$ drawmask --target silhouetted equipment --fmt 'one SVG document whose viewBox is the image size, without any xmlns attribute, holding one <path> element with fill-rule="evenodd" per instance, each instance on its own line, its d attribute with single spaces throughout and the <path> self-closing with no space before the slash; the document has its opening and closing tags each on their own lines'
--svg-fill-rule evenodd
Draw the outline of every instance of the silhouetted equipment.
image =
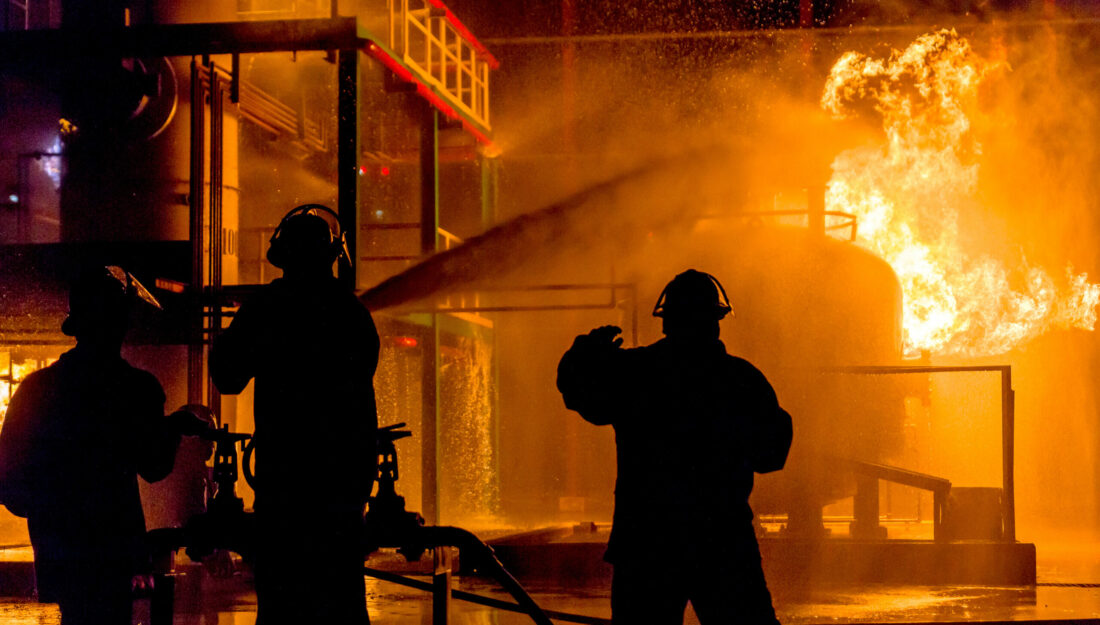
<svg viewBox="0 0 1100 625">
<path fill-rule="evenodd" d="M 460 550 L 462 566 L 493 576 L 512 596 L 523 610 L 538 624 L 551 625 L 551 621 L 519 583 L 502 565 L 491 548 L 470 532 L 461 528 L 444 526 L 425 526 L 423 518 L 418 513 L 405 511 L 405 499 L 396 493 L 395 483 L 399 476 L 395 441 L 410 436 L 411 432 L 401 429 L 405 423 L 379 428 L 377 441 L 379 458 L 378 494 L 370 499 L 368 511 L 365 518 L 367 553 L 384 547 L 395 548 L 410 561 L 417 560 L 426 549 L 441 547 L 456 547 Z"/>
<path fill-rule="evenodd" d="M 367 542 L 366 553 L 373 552 L 387 543 L 401 542 L 398 551 L 410 561 L 418 560 L 428 546 L 404 541 L 424 526 L 425 521 L 419 513 L 406 511 L 405 506 L 405 499 L 396 492 L 395 483 L 399 477 L 397 456 L 394 441 L 411 436 L 411 431 L 401 429 L 405 422 L 378 428 L 377 439 L 377 450 L 379 458 L 377 495 L 370 498 L 368 512 L 365 517 Z"/>
<path fill-rule="evenodd" d="M 394 548 L 410 561 L 417 561 L 427 549 L 458 547 L 464 567 L 493 576 L 516 600 L 516 610 L 528 614 L 538 625 L 553 625 L 549 618 L 512 575 L 503 567 L 491 548 L 470 532 L 461 528 L 444 526 L 425 526 L 421 514 L 405 510 L 405 499 L 397 493 L 395 485 L 399 475 L 395 441 L 412 436 L 403 422 L 378 429 L 378 492 L 369 500 L 369 508 L 364 520 L 364 559 L 379 548 Z M 238 553 L 247 561 L 252 557 L 253 513 L 244 511 L 243 502 L 235 493 L 235 483 L 239 476 L 236 445 L 242 443 L 246 480 L 254 487 L 247 464 L 255 449 L 255 440 L 248 434 L 231 432 L 224 426 L 195 433 L 199 436 L 215 442 L 214 480 L 218 488 L 207 512 L 193 518 L 181 529 L 171 528 L 154 530 L 148 533 L 154 554 L 186 547 L 189 558 L 200 560 L 217 549 L 227 549 Z M 154 595 L 153 614 L 160 616 L 151 625 L 170 625 L 172 610 L 162 604 L 172 601 L 171 592 Z M 170 581 L 157 579 L 169 587 Z"/>
<path fill-rule="evenodd" d="M 732 312 L 731 304 L 724 288 L 714 275 L 690 269 L 677 275 L 665 287 L 658 298 L 652 313 L 654 317 L 681 316 L 688 314 L 699 314 L 711 310 L 714 318 L 720 320 Z"/>
<path fill-rule="evenodd" d="M 303 204 L 289 211 L 282 219 L 269 240 L 267 259 L 273 266 L 284 269 L 295 260 L 293 256 L 297 253 L 317 254 L 320 258 L 328 258 L 329 264 L 339 259 L 350 264 L 350 255 L 348 251 L 345 234 L 340 226 L 339 215 L 329 207 L 319 204 Z M 318 215 L 324 213 L 330 215 L 337 228 L 335 235 L 329 228 L 328 222 Z M 323 222 L 326 234 L 321 234 L 320 226 Z M 317 233 L 308 231 L 317 228 Z M 325 236 L 328 241 L 321 241 Z"/>
<path fill-rule="evenodd" d="M 946 502 L 942 523 L 943 533 L 948 540 L 975 540 L 1000 541 L 1004 539 L 1004 530 L 1001 512 L 1003 507 L 1003 492 L 1001 488 L 991 487 L 957 487 L 951 490 Z"/>
<path fill-rule="evenodd" d="M 184 432 L 213 442 L 215 446 L 212 478 L 216 486 L 215 494 L 204 513 L 192 517 L 183 528 L 168 528 L 153 530 L 147 534 L 154 551 L 172 551 L 186 546 L 188 557 L 195 561 L 200 561 L 218 549 L 227 549 L 238 553 L 247 560 L 252 557 L 253 547 L 252 543 L 253 523 L 251 513 L 245 512 L 243 500 L 236 494 L 235 487 L 239 474 L 236 444 L 242 444 L 247 462 L 254 448 L 251 435 L 229 431 L 225 424 L 218 428 L 209 427 L 202 430 Z M 246 478 L 252 486 L 251 471 L 246 470 Z M 184 408 L 188 411 L 196 409 L 193 404 Z"/>
<path fill-rule="evenodd" d="M 933 492 L 933 535 L 935 540 L 945 540 L 944 526 L 945 510 L 951 488 L 951 481 L 942 478 L 882 464 L 842 459 L 837 459 L 837 464 L 841 467 L 852 471 L 856 477 L 856 491 L 853 504 L 854 520 L 851 524 L 851 534 L 852 538 L 877 540 L 887 538 L 886 528 L 879 524 L 879 481 L 886 481 Z M 998 522 L 1000 511 L 997 507 Z"/>
</svg>

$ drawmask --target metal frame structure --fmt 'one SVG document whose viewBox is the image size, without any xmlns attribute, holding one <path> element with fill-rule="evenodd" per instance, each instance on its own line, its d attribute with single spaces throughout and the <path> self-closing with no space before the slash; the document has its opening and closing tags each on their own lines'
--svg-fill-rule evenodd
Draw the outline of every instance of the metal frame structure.
<svg viewBox="0 0 1100 625">
<path fill-rule="evenodd" d="M 1014 487 L 1014 438 L 1015 392 L 1012 387 L 1011 366 L 1006 365 L 944 366 L 860 366 L 829 368 L 827 372 L 860 375 L 883 375 L 982 372 L 999 373 L 1001 388 L 1002 464 L 1002 487 L 1003 491 L 1002 508 L 1004 527 L 1004 541 L 1009 542 L 1016 542 Z"/>
<path fill-rule="evenodd" d="M 153 56 L 205 56 L 271 52 L 322 51 L 364 52 L 377 59 L 404 81 L 414 84 L 416 92 L 447 117 L 457 121 L 483 144 L 491 144 L 487 92 L 478 97 L 478 107 L 469 107 L 447 81 L 447 91 L 442 88 L 443 82 L 407 64 L 401 55 L 394 53 L 385 39 L 364 27 L 355 16 L 305 19 L 233 22 L 139 25 L 109 29 L 85 30 L 42 29 L 0 33 L 0 66 L 15 66 L 44 61 L 62 62 L 77 56 L 121 58 Z M 438 15 L 440 11 L 452 30 L 460 36 L 465 45 L 473 45 L 481 72 L 498 66 L 497 62 L 441 2 L 430 0 Z M 452 48 L 459 43 L 449 35 L 446 40 Z M 470 111 L 483 110 L 483 119 L 476 118 Z M 489 88 L 487 76 L 483 87 Z"/>
<path fill-rule="evenodd" d="M 405 64 L 414 70 L 425 80 L 452 97 L 457 107 L 489 129 L 489 69 L 496 66 L 496 61 L 442 3 L 425 0 L 413 0 L 419 7 L 410 7 L 410 0 L 389 0 L 389 46 Z"/>
<path fill-rule="evenodd" d="M 298 115 L 240 80 L 240 54 L 323 50 L 334 57 L 337 67 L 337 212 L 353 259 L 360 259 L 360 154 L 361 53 L 371 56 L 412 88 L 425 101 L 421 151 L 422 204 L 421 255 L 435 253 L 439 237 L 439 144 L 440 114 L 456 122 L 484 145 L 489 145 L 488 70 L 498 63 L 439 0 L 430 0 L 431 6 L 416 14 L 403 4 L 402 20 L 412 20 L 434 34 L 429 53 L 423 58 L 413 51 L 391 52 L 387 42 L 352 17 L 213 23 L 139 25 L 96 30 L 48 29 L 0 33 L 0 71 L 50 63 L 61 65 L 73 57 L 126 58 L 157 56 L 194 58 L 191 102 L 211 104 L 191 106 L 190 206 L 191 282 L 196 307 L 190 321 L 187 381 L 189 402 L 216 401 L 216 391 L 205 380 L 204 351 L 230 312 L 223 310 L 227 294 L 216 271 L 222 244 L 218 220 L 221 153 L 220 120 L 224 97 L 240 105 L 241 115 L 276 134 L 287 135 L 313 150 L 329 148 L 327 138 Z M 438 375 L 439 327 L 433 314 L 432 339 L 426 346 L 436 361 L 427 363 L 423 403 L 425 407 L 423 453 L 434 464 L 436 436 L 432 436 L 439 410 Z M 437 521 L 434 475 L 425 474 L 424 516 Z M 338 279 L 353 288 L 357 285 L 357 262 L 341 267 Z M 231 55 L 231 68 L 214 68 L 209 59 L 216 55 Z M 209 242 L 209 258 L 204 248 L 204 239 Z"/>
</svg>

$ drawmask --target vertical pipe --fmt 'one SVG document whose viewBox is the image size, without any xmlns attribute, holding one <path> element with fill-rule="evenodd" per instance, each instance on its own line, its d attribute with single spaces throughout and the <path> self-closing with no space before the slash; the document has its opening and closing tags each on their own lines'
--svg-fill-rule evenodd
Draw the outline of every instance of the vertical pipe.
<svg viewBox="0 0 1100 625">
<path fill-rule="evenodd" d="M 422 397 L 422 514 L 429 523 L 439 524 L 438 455 L 438 445 L 440 404 L 439 379 L 440 363 L 438 314 L 432 313 L 428 344 L 424 352 Z M 420 155 L 421 175 L 421 253 L 425 256 L 435 253 L 438 244 L 439 206 L 438 112 L 433 108 L 427 105 L 421 129 Z"/>
<path fill-rule="evenodd" d="M 337 179 L 338 189 L 337 211 L 339 216 L 341 230 L 345 237 L 350 262 L 339 266 L 338 277 L 342 285 L 351 290 L 358 288 L 357 273 L 359 262 L 359 198 L 360 194 L 358 170 L 359 166 L 359 100 L 359 52 L 353 49 L 338 51 L 338 175 Z"/>
<path fill-rule="evenodd" d="M 210 86 L 209 90 L 210 104 L 209 183 L 210 188 L 209 207 L 209 274 L 208 278 L 210 310 L 208 340 L 210 346 L 221 327 L 221 270 L 223 246 L 222 229 L 223 116 L 223 87 L 215 66 L 210 64 Z M 221 423 L 221 408 L 220 395 L 211 378 L 207 378 L 207 394 L 209 406 Z"/>
<path fill-rule="evenodd" d="M 188 402 L 194 404 L 203 403 L 203 299 L 202 295 L 203 281 L 203 250 L 204 142 L 205 127 L 204 112 L 204 99 L 205 93 L 201 67 L 193 57 L 191 65 L 191 85 L 190 102 L 191 110 L 189 208 L 190 212 L 189 235 L 192 250 L 190 332 L 188 344 Z"/>
<path fill-rule="evenodd" d="M 434 568 L 432 589 L 433 599 L 433 617 L 432 621 L 433 625 L 449 625 L 451 609 L 451 595 L 454 549 L 449 546 L 438 546 L 433 549 Z"/>
<path fill-rule="evenodd" d="M 1012 388 L 1011 367 L 1007 366 L 1002 369 L 1002 450 L 1003 472 L 1003 494 L 1004 540 L 1011 542 L 1016 542 L 1014 487 L 1014 427 L 1015 393 Z"/>
</svg>

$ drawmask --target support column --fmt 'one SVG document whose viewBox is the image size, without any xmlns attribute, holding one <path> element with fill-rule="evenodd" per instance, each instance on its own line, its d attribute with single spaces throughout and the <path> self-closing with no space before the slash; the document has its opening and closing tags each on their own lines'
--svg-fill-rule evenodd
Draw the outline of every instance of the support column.
<svg viewBox="0 0 1100 625">
<path fill-rule="evenodd" d="M 201 67 L 194 58 L 191 65 L 191 94 L 190 101 L 191 111 L 189 205 L 190 216 L 189 225 L 189 237 L 191 244 L 191 294 L 188 345 L 188 403 L 203 404 L 204 354 L 203 333 L 203 214 L 205 177 L 204 172 L 205 136 L 205 125 L 204 112 L 206 91 L 203 84 Z"/>
<path fill-rule="evenodd" d="M 440 382 L 439 378 L 440 362 L 438 316 L 432 312 L 428 339 L 424 352 L 422 387 L 422 419 L 421 448 L 422 470 L 422 514 L 429 524 L 439 524 L 438 447 L 440 407 Z M 439 217 L 439 172 L 438 143 L 439 125 L 438 112 L 433 108 L 427 106 L 421 130 L 420 152 L 421 178 L 421 254 L 425 257 L 435 253 L 437 248 Z"/>
<path fill-rule="evenodd" d="M 360 254 L 358 249 L 359 229 L 359 201 L 360 195 L 359 182 L 359 82 L 359 52 L 355 50 L 340 50 L 338 54 L 338 82 L 339 86 L 338 101 L 338 174 L 337 178 L 338 190 L 337 210 L 341 229 L 344 234 L 350 263 L 340 263 L 338 270 L 338 278 L 343 286 L 351 290 L 358 289 L 357 272 Z"/>
<path fill-rule="evenodd" d="M 208 165 L 209 169 L 209 201 L 207 266 L 208 272 L 207 281 L 209 292 L 204 291 L 210 306 L 209 326 L 206 338 L 209 352 L 215 338 L 221 329 L 222 320 L 221 313 L 222 257 L 223 247 L 222 208 L 223 140 L 223 103 L 224 91 L 215 66 L 212 62 L 209 66 L 210 72 L 209 97 L 210 115 L 210 135 Z M 219 423 L 222 423 L 221 397 L 211 377 L 207 376 L 207 404 L 216 415 Z"/>
<path fill-rule="evenodd" d="M 1016 542 L 1014 487 L 1014 428 L 1015 394 L 1012 387 L 1011 368 L 1006 366 L 1002 371 L 1002 451 L 1003 473 L 1003 517 L 1004 540 L 1008 542 Z"/>
<path fill-rule="evenodd" d="M 886 530 L 879 523 L 880 510 L 879 505 L 879 479 L 871 475 L 856 474 L 857 490 L 853 501 L 854 515 L 854 520 L 850 527 L 851 538 L 863 540 L 881 540 L 886 538 Z"/>
<path fill-rule="evenodd" d="M 455 548 L 448 546 L 441 546 L 433 548 L 433 560 L 434 568 L 432 588 L 433 602 L 433 625 L 446 625 L 450 624 L 452 580 L 455 552 Z"/>
</svg>

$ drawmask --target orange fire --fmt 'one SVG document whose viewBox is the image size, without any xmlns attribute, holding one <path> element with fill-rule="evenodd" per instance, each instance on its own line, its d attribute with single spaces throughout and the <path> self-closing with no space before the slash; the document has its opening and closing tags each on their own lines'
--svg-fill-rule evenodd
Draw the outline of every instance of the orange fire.
<svg viewBox="0 0 1100 625">
<path fill-rule="evenodd" d="M 10 362 L 10 368 L 0 381 L 0 424 L 2 424 L 10 402 L 10 399 L 19 385 L 27 375 L 40 368 L 57 360 L 55 359 L 50 359 L 45 362 L 41 362 L 34 360 L 28 360 L 22 363 L 14 362 Z"/>
<path fill-rule="evenodd" d="M 857 243 L 888 261 L 898 276 L 903 290 L 903 328 L 905 353 L 910 356 L 926 350 L 937 354 L 970 356 L 1002 354 L 1054 328 L 1094 329 L 1100 286 L 1068 266 L 1059 280 L 1024 260 L 1013 270 L 997 259 L 969 254 L 960 242 L 958 223 L 961 212 L 981 209 L 976 192 L 981 148 L 971 132 L 969 110 L 973 112 L 979 83 L 1002 65 L 982 59 L 956 32 L 944 30 L 919 37 L 904 51 L 894 51 L 888 59 L 874 59 L 856 52 L 845 53 L 832 67 L 820 105 L 835 117 L 845 118 L 866 109 L 881 118 L 886 140 L 880 145 L 850 149 L 836 156 L 826 194 L 826 210 L 853 213 L 858 217 Z"/>
</svg>

